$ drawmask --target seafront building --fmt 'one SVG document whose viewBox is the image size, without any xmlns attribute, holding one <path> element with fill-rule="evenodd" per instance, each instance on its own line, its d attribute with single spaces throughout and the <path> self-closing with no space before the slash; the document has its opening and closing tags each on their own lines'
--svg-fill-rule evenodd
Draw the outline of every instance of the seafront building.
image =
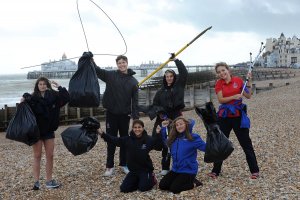
<svg viewBox="0 0 300 200">
<path fill-rule="evenodd" d="M 66 55 L 65 52 L 62 56 L 61 60 L 57 61 L 52 61 L 46 62 L 41 64 L 41 71 L 75 71 L 77 70 L 77 65 L 74 61 L 68 60 Z"/>
<path fill-rule="evenodd" d="M 300 39 L 295 36 L 286 38 L 284 34 L 282 32 L 280 36 L 278 39 L 272 38 L 270 38 L 266 39 L 265 52 L 262 57 L 261 61 L 261 65 L 265 67 L 287 67 L 300 68 Z"/>
</svg>

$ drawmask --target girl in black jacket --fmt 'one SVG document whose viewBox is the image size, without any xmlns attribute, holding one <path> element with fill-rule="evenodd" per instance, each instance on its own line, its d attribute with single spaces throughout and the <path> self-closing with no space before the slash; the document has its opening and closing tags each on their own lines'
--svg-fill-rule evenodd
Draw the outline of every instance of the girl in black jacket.
<svg viewBox="0 0 300 200">
<path fill-rule="evenodd" d="M 186 85 L 188 73 L 186 68 L 182 61 L 171 57 L 170 59 L 174 61 L 178 69 L 179 75 L 177 75 L 174 71 L 170 69 L 166 70 L 164 75 L 162 87 L 157 91 L 153 100 L 152 110 L 153 111 L 149 113 L 156 113 L 156 121 L 155 121 L 152 134 L 155 134 L 156 127 L 161 124 L 163 120 L 169 119 L 173 120 L 178 117 L 182 115 L 181 110 L 185 107 L 184 100 L 184 90 Z M 161 175 L 166 175 L 169 170 L 170 164 L 170 155 L 168 152 L 168 148 L 165 144 L 162 149 L 162 168 Z M 149 115 L 150 119 L 154 118 Z"/>
<path fill-rule="evenodd" d="M 40 179 L 40 165 L 42 150 L 42 146 L 44 145 L 46 156 L 46 188 L 57 188 L 60 186 L 52 177 L 53 164 L 54 142 L 55 137 L 54 132 L 58 127 L 59 123 L 59 116 L 60 108 L 66 104 L 69 100 L 69 94 L 67 90 L 54 81 L 49 81 L 46 77 L 41 77 L 35 82 L 34 92 L 31 94 L 25 93 L 20 101 L 26 101 L 30 106 L 36 118 L 39 129 L 40 134 L 40 138 L 38 142 L 33 145 L 34 162 L 33 163 L 33 172 L 35 180 L 33 190 L 39 190 L 40 186 L 39 177 Z M 55 87 L 58 88 L 58 92 L 52 89 L 51 84 Z"/>
<path fill-rule="evenodd" d="M 159 150 L 162 145 L 162 139 L 160 134 L 156 134 L 154 137 L 148 136 L 146 131 L 144 129 L 144 123 L 140 120 L 137 119 L 133 121 L 132 127 L 132 131 L 130 132 L 130 136 L 124 137 L 116 137 L 106 134 L 99 128 L 99 133 L 103 139 L 107 142 L 112 143 L 119 147 L 124 146 L 126 147 L 127 161 L 127 165 L 129 169 L 129 173 L 127 174 L 120 187 L 121 192 L 127 193 L 128 192 L 132 192 L 136 190 L 143 191 L 147 191 L 152 189 L 157 182 L 155 176 L 153 172 L 154 169 L 152 161 L 148 153 L 153 149 Z M 160 128 L 158 128 L 157 133 L 160 133 Z"/>
</svg>

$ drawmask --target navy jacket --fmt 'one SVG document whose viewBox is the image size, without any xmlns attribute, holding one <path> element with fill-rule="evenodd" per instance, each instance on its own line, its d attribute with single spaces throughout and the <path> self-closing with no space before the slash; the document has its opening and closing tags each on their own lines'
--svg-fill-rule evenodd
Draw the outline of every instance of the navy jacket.
<svg viewBox="0 0 300 200">
<path fill-rule="evenodd" d="M 182 61 L 177 59 L 175 63 L 178 69 L 179 75 L 177 78 L 175 71 L 173 74 L 174 76 L 174 81 L 172 85 L 168 86 L 166 81 L 166 77 L 164 76 L 163 80 L 163 84 L 161 88 L 157 91 L 153 100 L 153 109 L 156 110 L 163 110 L 163 114 L 167 114 L 168 118 L 173 119 L 180 115 L 181 110 L 185 107 L 184 100 L 184 91 L 187 80 L 188 73 L 186 68 Z M 150 119 L 154 117 L 149 115 Z"/>
<path fill-rule="evenodd" d="M 132 172 L 137 172 L 141 171 L 148 172 L 152 172 L 154 169 L 152 161 L 149 155 L 149 153 L 152 149 L 159 150 L 162 148 L 162 139 L 160 134 L 156 134 L 154 137 L 148 136 L 146 131 L 144 131 L 141 138 L 137 138 L 133 132 L 131 130 L 130 135 L 131 136 L 121 137 L 115 137 L 104 133 L 101 137 L 107 142 L 113 143 L 117 146 L 123 146 L 126 148 L 127 162 L 128 169 Z"/>
<path fill-rule="evenodd" d="M 132 119 L 138 119 L 138 81 L 132 76 L 136 73 L 132 69 L 128 69 L 128 73 L 126 74 L 122 73 L 118 70 L 110 71 L 102 69 L 95 65 L 96 72 L 99 79 L 100 79 L 106 83 L 106 88 L 103 97 L 103 107 L 107 109 L 110 112 L 114 114 L 131 114 Z"/>
<path fill-rule="evenodd" d="M 60 108 L 70 101 L 70 99 L 68 91 L 64 88 L 60 86 L 59 88 L 58 86 L 58 92 L 53 90 L 47 90 L 45 93 L 44 97 L 33 95 L 26 93 L 23 96 L 30 106 L 32 110 L 35 115 L 39 129 L 41 135 L 47 134 L 56 130 L 58 129 L 59 123 Z"/>
</svg>

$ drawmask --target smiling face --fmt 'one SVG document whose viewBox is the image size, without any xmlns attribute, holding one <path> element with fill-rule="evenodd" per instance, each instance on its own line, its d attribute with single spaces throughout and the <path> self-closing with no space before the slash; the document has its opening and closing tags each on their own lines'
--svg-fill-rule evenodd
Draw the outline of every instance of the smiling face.
<svg viewBox="0 0 300 200">
<path fill-rule="evenodd" d="M 187 127 L 187 126 L 186 122 L 182 119 L 178 119 L 175 123 L 175 126 L 178 133 L 182 133 L 186 131 Z"/>
<path fill-rule="evenodd" d="M 226 80 L 224 81 L 229 80 L 231 79 L 230 73 L 227 67 L 225 66 L 220 65 L 220 67 L 219 65 L 216 69 L 217 76 L 221 79 Z"/>
<path fill-rule="evenodd" d="M 126 60 L 122 59 L 119 59 L 117 62 L 117 66 L 120 72 L 123 73 L 127 73 L 128 68 L 128 64 Z"/>
<path fill-rule="evenodd" d="M 137 123 L 135 123 L 132 128 L 133 131 L 136 137 L 138 138 L 142 137 L 142 134 L 144 130 L 144 128 L 141 124 Z"/>
</svg>

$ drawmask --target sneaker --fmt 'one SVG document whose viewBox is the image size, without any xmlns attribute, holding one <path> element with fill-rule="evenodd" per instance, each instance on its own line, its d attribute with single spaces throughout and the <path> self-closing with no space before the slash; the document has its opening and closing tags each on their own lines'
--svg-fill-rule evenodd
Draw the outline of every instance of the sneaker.
<svg viewBox="0 0 300 200">
<path fill-rule="evenodd" d="M 123 166 L 121 167 L 124 173 L 127 174 L 129 173 L 129 170 L 127 166 Z"/>
<path fill-rule="evenodd" d="M 104 176 L 112 176 L 114 173 L 114 168 L 107 168 L 104 174 Z"/>
<path fill-rule="evenodd" d="M 33 190 L 39 190 L 40 188 L 40 183 L 41 182 L 37 181 L 34 183 Z"/>
<path fill-rule="evenodd" d="M 206 174 L 213 179 L 216 179 L 219 175 L 218 174 L 214 172 L 209 172 L 211 173 Z"/>
<path fill-rule="evenodd" d="M 60 186 L 60 184 L 56 182 L 57 181 L 53 179 L 51 180 L 46 182 L 46 188 L 50 189 L 55 188 L 59 188 Z"/>
<path fill-rule="evenodd" d="M 160 173 L 160 175 L 164 176 L 170 171 L 168 170 L 162 170 Z"/>
<path fill-rule="evenodd" d="M 259 177 L 259 173 L 257 171 L 256 173 L 252 173 L 250 177 L 252 179 L 257 179 Z"/>
</svg>

